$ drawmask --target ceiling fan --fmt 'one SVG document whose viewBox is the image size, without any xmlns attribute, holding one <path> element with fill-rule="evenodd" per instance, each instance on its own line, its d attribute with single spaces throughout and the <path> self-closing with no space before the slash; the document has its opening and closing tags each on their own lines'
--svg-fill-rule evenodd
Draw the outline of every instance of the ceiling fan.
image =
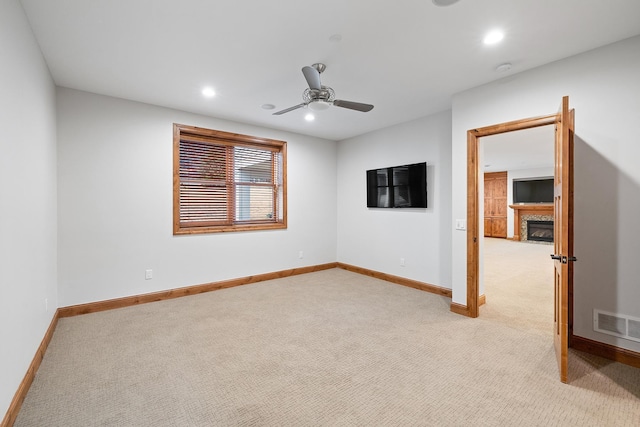
<svg viewBox="0 0 640 427">
<path fill-rule="evenodd" d="M 331 105 L 363 112 L 367 112 L 373 109 L 374 105 L 335 99 L 335 94 L 333 89 L 327 86 L 322 85 L 320 79 L 320 75 L 326 68 L 325 64 L 320 63 L 316 63 L 302 68 L 302 72 L 309 86 L 303 93 L 303 98 L 304 102 L 289 108 L 273 113 L 273 115 L 280 115 L 307 106 L 314 111 L 318 111 L 326 109 Z"/>
</svg>

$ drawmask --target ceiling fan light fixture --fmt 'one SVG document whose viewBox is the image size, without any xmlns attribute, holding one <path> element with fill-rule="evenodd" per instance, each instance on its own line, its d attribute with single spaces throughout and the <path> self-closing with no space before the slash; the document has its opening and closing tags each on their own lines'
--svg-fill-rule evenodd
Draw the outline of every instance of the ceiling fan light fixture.
<svg viewBox="0 0 640 427">
<path fill-rule="evenodd" d="M 330 106 L 331 104 L 327 102 L 321 100 L 317 100 L 312 102 L 308 104 L 309 109 L 316 112 L 321 111 L 327 110 Z"/>
</svg>

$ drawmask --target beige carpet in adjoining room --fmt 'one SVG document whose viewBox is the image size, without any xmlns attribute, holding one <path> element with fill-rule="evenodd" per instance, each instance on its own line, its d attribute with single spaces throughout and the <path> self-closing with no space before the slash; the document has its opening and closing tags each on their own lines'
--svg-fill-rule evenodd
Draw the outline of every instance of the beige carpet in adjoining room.
<svg viewBox="0 0 640 427">
<path fill-rule="evenodd" d="M 477 320 L 450 313 L 449 299 L 338 269 L 253 284 L 189 297 L 70 318 L 61 319 L 45 357 L 16 422 L 16 426 L 504 426 L 640 426 L 640 370 L 590 356 L 571 353 L 570 384 L 561 384 L 558 378 L 548 318 L 552 311 L 545 301 L 549 292 L 543 280 L 530 280 L 536 270 L 545 269 L 550 246 L 503 241 L 486 244 L 487 251 L 516 256 L 520 248 L 542 264 L 519 273 L 501 257 L 499 274 L 485 264 L 487 278 L 504 277 L 503 286 L 486 285 L 487 302 Z M 516 300 L 529 296 L 529 303 Z"/>
<path fill-rule="evenodd" d="M 487 316 L 497 322 L 504 322 L 524 328 L 529 332 L 552 336 L 553 320 L 553 262 L 550 257 L 554 249 L 553 244 L 518 242 L 495 238 L 485 238 L 483 242 L 484 246 L 484 292 L 487 298 L 488 304 L 481 307 L 480 316 Z"/>
</svg>

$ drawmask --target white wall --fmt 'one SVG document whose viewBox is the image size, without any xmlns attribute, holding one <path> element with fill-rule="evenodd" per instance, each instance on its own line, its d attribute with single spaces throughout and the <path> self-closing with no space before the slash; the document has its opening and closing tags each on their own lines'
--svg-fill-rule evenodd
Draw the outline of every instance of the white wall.
<svg viewBox="0 0 640 427">
<path fill-rule="evenodd" d="M 0 128 L 2 132 L 0 143 L 0 311 L 0 420 L 3 417 L 51 321 L 57 305 L 56 274 L 56 163 L 55 89 L 47 68 L 20 4 L 17 0 L 0 1 Z M 48 299 L 48 312 L 44 306 Z"/>
<path fill-rule="evenodd" d="M 447 288 L 451 288 L 451 248 L 450 244 L 451 212 L 450 184 L 451 176 L 451 111 L 441 113 L 343 141 L 338 144 L 338 261 L 349 264 L 412 279 Z M 366 170 L 415 163 L 425 161 L 428 165 L 428 209 L 367 209 L 366 204 Z M 400 258 L 405 258 L 405 267 L 400 267 Z"/>
<path fill-rule="evenodd" d="M 513 170 L 507 170 L 507 206 L 512 205 L 513 203 L 513 180 L 529 178 L 549 178 L 554 176 L 554 167 L 550 167 L 546 168 L 525 169 Z M 513 238 L 514 234 L 514 210 L 508 207 L 507 212 L 507 238 Z"/>
<path fill-rule="evenodd" d="M 593 332 L 591 311 L 595 308 L 640 317 L 640 287 L 637 282 L 640 275 L 640 170 L 637 166 L 640 150 L 637 126 L 640 120 L 640 38 L 635 37 L 457 94 L 453 99 L 452 175 L 453 179 L 453 217 L 466 218 L 466 130 L 524 118 L 556 113 L 563 95 L 570 95 L 570 104 L 575 110 L 575 213 L 574 217 L 575 251 L 578 261 L 575 265 L 574 292 L 575 303 L 574 334 L 640 352 L 640 343 Z M 465 234 L 453 230 L 453 300 L 465 305 L 466 287 L 466 251 Z"/>
<path fill-rule="evenodd" d="M 58 92 L 59 220 L 59 283 L 60 305 L 64 306 L 205 283 L 336 261 L 336 142 L 206 117 L 129 101 L 60 88 Z M 288 230 L 278 230 L 172 236 L 172 125 L 178 123 L 288 141 Z M 153 280 L 144 280 L 145 269 L 153 269 Z M 304 259 L 298 259 L 299 250 L 304 251 Z"/>
</svg>

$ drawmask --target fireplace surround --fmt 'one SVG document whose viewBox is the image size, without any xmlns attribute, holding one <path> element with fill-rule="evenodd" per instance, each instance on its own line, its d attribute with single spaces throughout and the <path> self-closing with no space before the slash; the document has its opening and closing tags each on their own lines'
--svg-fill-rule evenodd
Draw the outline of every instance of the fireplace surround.
<svg viewBox="0 0 640 427">
<path fill-rule="evenodd" d="M 554 221 L 554 205 L 545 203 L 535 204 L 523 204 L 508 205 L 513 211 L 513 220 L 514 240 L 519 241 L 527 241 L 527 232 L 526 223 L 531 220 L 538 221 Z"/>
<path fill-rule="evenodd" d="M 527 235 L 527 240 L 530 241 L 549 242 L 553 242 L 554 232 L 554 225 L 553 221 L 528 220 L 526 223 Z"/>
</svg>

